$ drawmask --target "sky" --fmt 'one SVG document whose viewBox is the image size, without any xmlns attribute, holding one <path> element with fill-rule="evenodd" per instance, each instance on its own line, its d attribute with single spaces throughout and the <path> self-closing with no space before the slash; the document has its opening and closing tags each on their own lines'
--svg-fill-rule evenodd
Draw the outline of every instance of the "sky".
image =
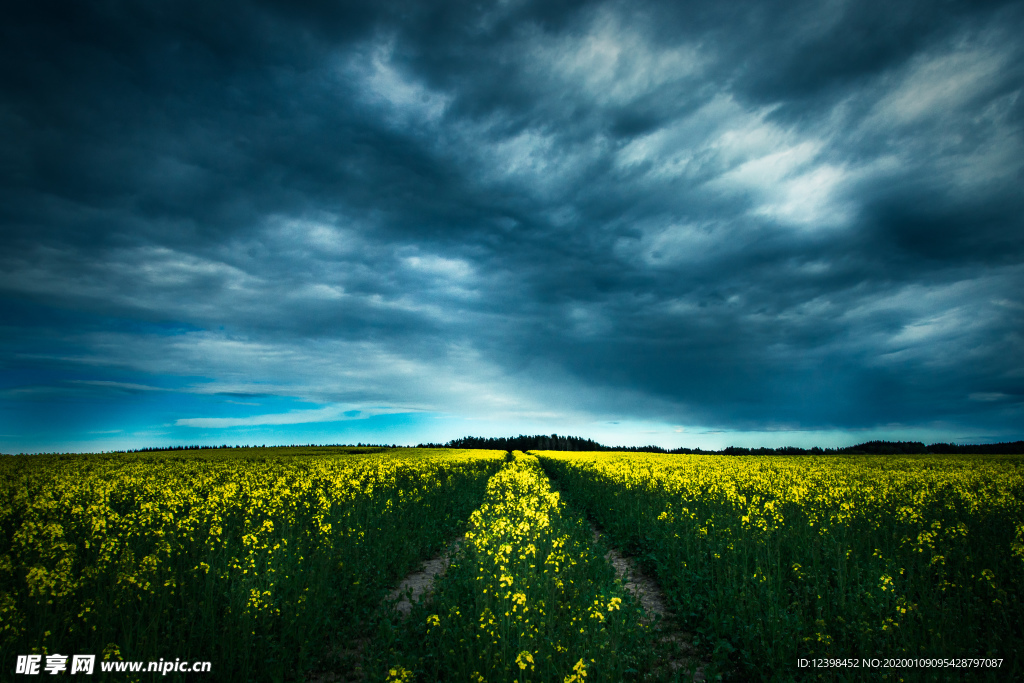
<svg viewBox="0 0 1024 683">
<path fill-rule="evenodd" d="M 1024 2 L 786 0 L 577 2 L 557 0 L 479 2 L 145 1 L 65 2 L 14 0 L 0 26 L 0 452 L 92 451 L 190 444 L 417 443 L 473 436 L 567 433 L 614 445 L 720 448 L 727 446 L 845 446 L 873 439 L 985 443 L 1024 437 Z"/>
</svg>

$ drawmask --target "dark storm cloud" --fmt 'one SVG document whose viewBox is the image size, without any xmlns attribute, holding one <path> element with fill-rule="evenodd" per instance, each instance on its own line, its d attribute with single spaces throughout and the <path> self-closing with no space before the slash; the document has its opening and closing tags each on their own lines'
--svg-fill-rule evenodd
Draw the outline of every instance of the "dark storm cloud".
<svg viewBox="0 0 1024 683">
<path fill-rule="evenodd" d="M 127 392 L 157 377 L 200 378 L 174 391 L 272 394 L 348 406 L 492 416 L 558 425 L 611 418 L 734 429 L 865 429 L 893 425 L 955 436 L 964 429 L 1016 436 L 1024 399 L 1024 262 L 1021 3 L 380 3 L 196 3 L 18 4 L 4 26 L 0 68 L 1 285 L 6 302 L 4 362 L 10 403 L 28 391 Z"/>
</svg>

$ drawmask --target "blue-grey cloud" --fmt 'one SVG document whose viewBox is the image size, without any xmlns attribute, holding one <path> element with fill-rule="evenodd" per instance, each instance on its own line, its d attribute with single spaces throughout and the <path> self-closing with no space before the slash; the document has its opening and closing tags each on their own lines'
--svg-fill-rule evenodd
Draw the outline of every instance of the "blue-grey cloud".
<svg viewBox="0 0 1024 683">
<path fill-rule="evenodd" d="M 1024 405 L 1024 156 L 1020 3 L 564 3 L 235 3 L 20 4 L 0 31 L 0 189 L 3 403 L 11 416 L 68 396 L 147 396 L 155 425 L 293 424 L 338 415 L 432 414 L 491 420 L 500 425 L 584 425 L 623 420 L 718 432 L 911 430 L 919 438 L 984 434 L 1017 438 Z M 301 401 L 271 418 L 257 406 L 212 414 L 190 397 L 271 396 Z M 178 409 L 155 394 L 184 397 Z"/>
</svg>

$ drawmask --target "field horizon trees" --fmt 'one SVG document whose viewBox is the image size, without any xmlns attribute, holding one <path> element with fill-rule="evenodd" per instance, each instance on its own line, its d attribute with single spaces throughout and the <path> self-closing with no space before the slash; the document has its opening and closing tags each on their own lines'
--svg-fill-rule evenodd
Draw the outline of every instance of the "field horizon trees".
<svg viewBox="0 0 1024 683">
<path fill-rule="evenodd" d="M 549 435 L 523 435 L 504 437 L 466 436 L 439 443 L 428 442 L 415 445 L 356 443 L 269 445 L 250 444 L 190 445 L 159 446 L 109 451 L 104 453 L 155 453 L 171 451 L 200 451 L 247 448 L 275 449 L 343 448 L 353 453 L 373 453 L 396 448 L 466 449 L 516 451 L 541 450 L 566 451 L 602 451 L 673 454 L 744 455 L 809 455 L 832 454 L 864 455 L 957 454 L 1024 454 L 1024 440 L 981 444 L 956 444 L 945 442 L 936 442 L 927 445 L 923 442 L 874 440 L 843 447 L 744 447 L 730 446 L 719 449 L 690 448 L 685 446 L 669 449 L 654 445 L 640 446 L 608 446 L 586 437 L 560 435 L 554 433 Z M 49 452 L 34 455 L 58 454 Z"/>
</svg>

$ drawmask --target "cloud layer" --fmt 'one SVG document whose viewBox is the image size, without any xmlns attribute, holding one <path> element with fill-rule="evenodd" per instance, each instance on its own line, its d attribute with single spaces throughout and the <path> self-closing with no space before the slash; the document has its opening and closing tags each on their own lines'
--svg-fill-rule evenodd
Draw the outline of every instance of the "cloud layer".
<svg viewBox="0 0 1024 683">
<path fill-rule="evenodd" d="M 608 422 L 647 426 L 618 434 L 665 445 L 740 443 L 742 434 L 788 433 L 787 442 L 806 446 L 822 435 L 904 434 L 937 439 L 1019 439 L 1024 409 L 1024 113 L 1021 3 L 828 2 L 670 3 L 280 3 L 237 1 L 222 3 L 22 3 L 0 30 L 0 293 L 0 407 L 4 450 L 56 447 L 129 421 L 145 439 L 213 438 L 228 428 L 340 421 L 352 436 L 361 420 L 397 415 L 442 416 L 444 428 L 420 427 L 423 438 L 456 438 L 480 425 L 509 432 L 572 429 L 616 441 Z M 714 443 L 680 435 L 717 433 Z"/>
</svg>

